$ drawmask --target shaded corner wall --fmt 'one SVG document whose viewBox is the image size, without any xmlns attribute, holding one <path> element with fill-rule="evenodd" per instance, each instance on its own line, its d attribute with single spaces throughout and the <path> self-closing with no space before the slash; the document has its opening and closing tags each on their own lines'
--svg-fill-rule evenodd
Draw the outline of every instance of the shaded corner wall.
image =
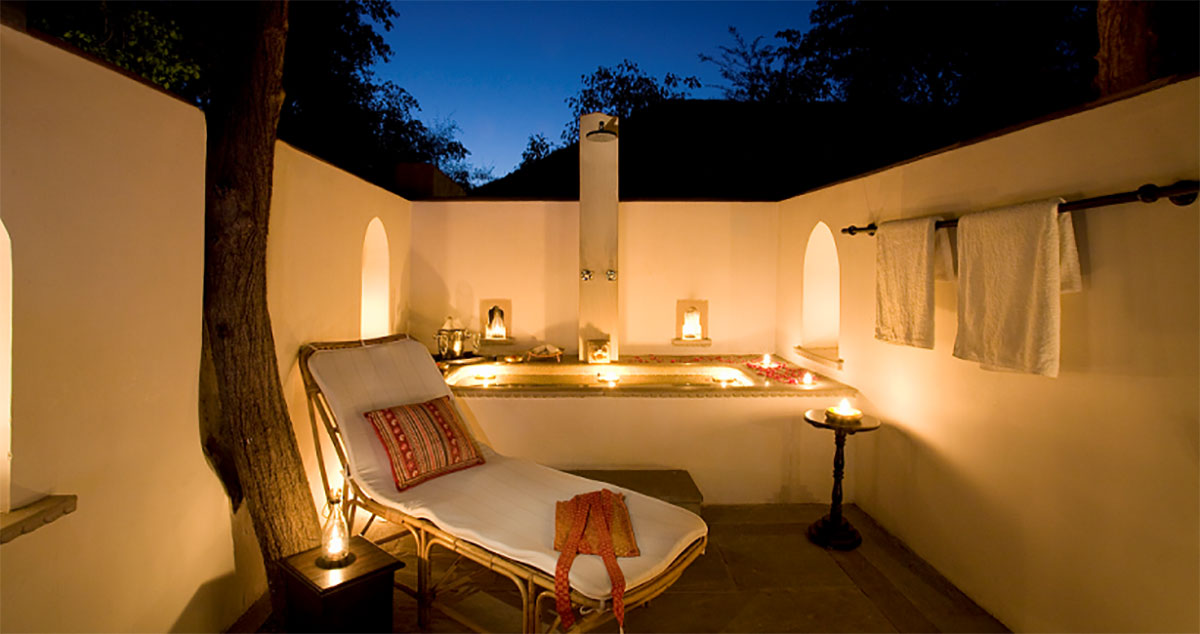
<svg viewBox="0 0 1200 634">
<path fill-rule="evenodd" d="M 777 204 L 773 203 L 684 202 L 623 202 L 619 210 L 619 298 L 621 351 L 625 354 L 681 354 L 756 353 L 774 351 L 775 277 Z M 481 330 L 480 301 L 484 299 L 512 299 L 513 346 L 492 351 L 523 351 L 546 341 L 574 352 L 579 304 L 578 275 L 579 223 L 578 202 L 466 201 L 462 202 L 418 202 L 413 204 L 413 252 L 410 332 L 433 349 L 433 336 L 448 314 L 460 319 L 466 328 Z M 674 347 L 676 301 L 680 299 L 708 299 L 712 348 Z"/>
<path fill-rule="evenodd" d="M 448 315 L 454 317 L 472 331 L 481 331 L 480 302 L 486 299 L 510 299 L 512 303 L 508 335 L 515 340 L 513 346 L 495 349 L 492 354 L 507 350 L 522 351 L 546 341 L 568 350 L 575 349 L 579 295 L 578 280 L 578 256 L 579 208 L 578 202 L 525 202 L 465 201 L 461 202 L 414 202 L 412 214 L 412 262 L 409 333 L 435 351 L 434 336 Z"/>
<path fill-rule="evenodd" d="M 79 495 L 77 511 L 0 547 L 0 631 L 212 631 L 227 628 L 256 596 L 236 577 L 228 501 L 202 456 L 197 419 L 203 260 L 205 124 L 200 111 L 132 80 L 7 27 L 0 29 L 0 213 L 13 242 L 13 426 L 14 485 L 36 491 Z"/>
<path fill-rule="evenodd" d="M 774 203 L 722 202 L 629 202 L 621 204 L 619 247 L 622 265 L 620 289 L 622 351 L 632 354 L 679 354 L 762 353 L 775 351 L 774 331 L 778 205 Z M 670 344 L 676 333 L 676 303 L 685 299 L 708 300 L 710 348 L 681 347 Z"/>
<path fill-rule="evenodd" d="M 363 251 L 367 228 L 373 218 L 380 218 L 388 241 L 390 332 L 405 332 L 403 307 L 408 304 L 411 203 L 406 200 L 279 141 L 276 145 L 274 180 L 267 259 L 268 299 L 282 385 L 318 512 L 325 503 L 298 361 L 299 346 L 314 341 L 352 340 L 360 338 L 363 279 Z M 333 487 L 341 486 L 342 478 L 335 453 L 322 434 L 324 451 Z"/>
<path fill-rule="evenodd" d="M 957 313 L 955 284 L 939 282 L 936 289 L 936 345 L 931 352 L 874 341 L 875 238 L 836 235 L 841 271 L 841 356 L 845 359 L 844 380 L 861 390 L 864 409 L 885 419 L 885 428 L 849 443 L 858 504 L 979 603 L 1016 631 L 1197 631 L 1200 592 L 1200 470 L 1197 447 L 1200 430 L 1200 218 L 1196 203 L 1181 208 L 1164 201 L 1094 209 L 1074 214 L 1085 292 L 1062 297 L 1062 372 L 1057 379 L 985 371 L 952 355 Z M 1076 199 L 1199 177 L 1200 80 L 1193 79 L 781 202 L 778 339 L 781 350 L 800 342 L 801 289 L 788 281 L 800 276 L 806 240 L 817 220 L 833 227 L 942 213 L 955 215 L 1048 196 Z"/>
</svg>

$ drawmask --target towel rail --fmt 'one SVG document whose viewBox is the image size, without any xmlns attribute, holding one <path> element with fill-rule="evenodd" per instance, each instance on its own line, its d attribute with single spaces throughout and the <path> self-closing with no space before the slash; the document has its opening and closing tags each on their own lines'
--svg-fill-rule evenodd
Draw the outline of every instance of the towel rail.
<svg viewBox="0 0 1200 634">
<path fill-rule="evenodd" d="M 1059 205 L 1058 209 L 1060 213 L 1135 202 L 1151 203 L 1165 197 L 1178 206 L 1188 205 L 1195 201 L 1200 190 L 1200 181 L 1184 180 L 1165 187 L 1148 184 L 1141 186 L 1137 190 L 1066 202 Z M 873 236 L 879 227 L 873 222 L 865 226 L 849 226 L 841 229 L 841 233 L 853 236 L 859 233 L 866 233 Z M 935 222 L 935 228 L 955 227 L 958 222 L 957 218 Z"/>
</svg>

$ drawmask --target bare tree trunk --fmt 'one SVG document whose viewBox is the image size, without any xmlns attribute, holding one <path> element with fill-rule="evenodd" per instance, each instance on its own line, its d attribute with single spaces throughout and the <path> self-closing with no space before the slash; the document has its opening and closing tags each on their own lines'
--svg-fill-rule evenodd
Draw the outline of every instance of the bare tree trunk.
<svg viewBox="0 0 1200 634">
<path fill-rule="evenodd" d="M 279 559 L 319 543 L 320 528 L 281 388 L 266 295 L 266 247 L 276 133 L 283 98 L 282 73 L 287 27 L 287 1 L 214 3 L 209 8 L 229 15 L 213 80 L 212 100 L 207 109 L 206 232 L 204 303 L 205 365 L 201 373 L 201 414 L 204 447 L 237 507 L 239 496 L 246 501 L 266 567 L 274 604 L 282 610 Z"/>
<path fill-rule="evenodd" d="M 1139 86 L 1155 78 L 1157 61 L 1157 34 L 1152 24 L 1153 2 L 1137 0 L 1099 0 L 1097 7 L 1097 22 L 1099 45 L 1096 84 L 1102 96 L 1122 92 Z"/>
</svg>

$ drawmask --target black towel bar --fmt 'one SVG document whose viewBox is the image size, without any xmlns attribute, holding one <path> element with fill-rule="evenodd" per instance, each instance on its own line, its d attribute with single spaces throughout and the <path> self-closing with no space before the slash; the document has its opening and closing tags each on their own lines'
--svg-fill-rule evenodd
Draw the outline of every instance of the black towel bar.
<svg viewBox="0 0 1200 634">
<path fill-rule="evenodd" d="M 1167 187 L 1161 187 L 1151 184 L 1141 186 L 1137 190 L 1066 202 L 1059 205 L 1059 213 L 1076 211 L 1112 205 L 1139 202 L 1151 203 L 1165 197 L 1175 204 L 1181 206 L 1190 204 L 1197 199 L 1197 193 L 1200 189 L 1200 181 L 1186 180 L 1177 182 Z M 878 228 L 875 222 L 865 226 L 849 226 L 841 229 L 841 232 L 852 236 L 863 232 L 873 236 Z M 936 221 L 935 228 L 955 227 L 958 223 L 957 219 Z"/>
</svg>

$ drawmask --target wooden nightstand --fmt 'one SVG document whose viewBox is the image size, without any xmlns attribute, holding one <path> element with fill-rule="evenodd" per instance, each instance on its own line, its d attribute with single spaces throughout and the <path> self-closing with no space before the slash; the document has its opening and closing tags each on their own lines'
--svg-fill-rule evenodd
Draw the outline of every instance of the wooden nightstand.
<svg viewBox="0 0 1200 634">
<path fill-rule="evenodd" d="M 288 609 L 286 629 L 290 632 L 390 632 L 392 627 L 393 609 L 393 573 L 404 564 L 364 538 L 356 536 L 351 539 L 350 549 L 356 558 L 350 565 L 337 569 L 324 569 L 317 566 L 316 560 L 320 552 L 320 547 L 301 552 L 284 560 Z"/>
</svg>

